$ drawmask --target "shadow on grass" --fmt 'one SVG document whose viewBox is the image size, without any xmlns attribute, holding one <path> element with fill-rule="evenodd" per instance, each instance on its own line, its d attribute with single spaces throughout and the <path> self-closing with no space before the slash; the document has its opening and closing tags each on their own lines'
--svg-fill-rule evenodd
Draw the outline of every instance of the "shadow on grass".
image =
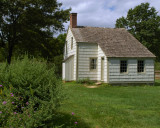
<svg viewBox="0 0 160 128">
<path fill-rule="evenodd" d="M 47 124 L 51 127 L 62 128 L 91 128 L 89 124 L 85 123 L 84 120 L 81 119 L 74 116 L 74 115 L 63 113 L 57 113 L 53 120 L 51 120 L 44 123 Z"/>
</svg>

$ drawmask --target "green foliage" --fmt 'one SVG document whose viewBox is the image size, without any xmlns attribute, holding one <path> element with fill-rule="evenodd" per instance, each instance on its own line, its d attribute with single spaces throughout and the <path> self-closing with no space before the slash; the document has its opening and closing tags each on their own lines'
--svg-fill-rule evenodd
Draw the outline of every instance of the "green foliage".
<svg viewBox="0 0 160 128">
<path fill-rule="evenodd" d="M 94 84 L 94 82 L 88 78 L 84 79 L 80 79 L 76 81 L 78 84 L 85 84 L 90 85 Z"/>
<path fill-rule="evenodd" d="M 155 62 L 155 70 L 160 70 L 160 62 Z"/>
<path fill-rule="evenodd" d="M 101 87 L 102 86 L 103 86 L 107 87 L 112 85 L 107 83 L 102 83 Z"/>
<path fill-rule="evenodd" d="M 4 48 L 2 47 L 0 47 L 0 62 L 1 62 L 5 61 L 6 53 Z"/>
<path fill-rule="evenodd" d="M 23 59 L 18 59 L 13 61 L 12 65 L 8 65 L 3 63 L 0 66 L 0 83 L 2 84 L 4 89 L 1 91 L 0 106 L 2 113 L 3 114 L 0 115 L 5 114 L 4 120 L 1 120 L 1 123 L 0 123 L 2 127 L 10 127 L 11 124 L 13 128 L 14 127 L 17 127 L 26 126 L 27 128 L 32 127 L 39 127 L 46 126 L 50 127 L 56 125 L 54 124 L 56 123 L 51 121 L 58 116 L 54 113 L 59 107 L 64 97 L 63 89 L 61 80 L 58 80 L 55 74 L 54 66 L 52 66 L 48 67 L 46 63 L 47 62 L 37 61 L 33 57 L 30 61 L 26 55 Z M 7 104 L 4 106 L 2 103 L 3 101 L 7 101 Z M 10 92 L 11 93 L 15 96 L 11 96 Z M 12 104 L 13 101 L 16 104 Z M 24 109 L 21 108 L 24 107 Z M 16 114 L 13 113 L 16 112 Z"/>
<path fill-rule="evenodd" d="M 47 59 L 47 61 L 52 62 L 54 62 L 55 57 L 60 56 L 63 54 L 64 45 L 66 36 L 66 34 L 60 34 L 57 38 L 53 38 L 55 37 L 48 39 L 48 41 L 43 44 L 42 43 L 42 48 L 40 49 L 41 53 L 40 51 L 38 55 L 37 52 L 35 55 L 36 57 L 39 56 Z M 61 61 L 62 63 L 62 60 Z"/>
<path fill-rule="evenodd" d="M 18 54 L 19 53 L 21 54 L 27 51 L 28 51 L 29 54 L 35 55 L 40 54 L 43 50 L 44 49 L 50 45 L 50 41 L 53 39 L 53 35 L 58 31 L 63 31 L 64 27 L 63 23 L 69 21 L 70 9 L 61 9 L 62 3 L 58 3 L 57 0 L 45 0 L 1 0 L 0 3 L 0 46 L 4 47 L 7 54 L 7 62 L 10 63 L 12 55 L 14 52 Z M 56 49 L 51 49 L 54 50 Z"/>
<path fill-rule="evenodd" d="M 118 28 L 125 28 L 134 36 L 143 44 L 152 52 L 156 55 L 158 60 L 160 60 L 160 48 L 159 50 L 160 44 L 160 17 L 154 7 L 150 7 L 149 3 L 142 3 L 142 4 L 137 6 L 133 9 L 129 9 L 126 19 L 125 17 L 120 17 L 122 18 L 117 19 L 116 24 L 115 26 Z"/>
<path fill-rule="evenodd" d="M 55 72 L 57 75 L 57 76 L 61 77 L 62 75 L 62 65 L 63 57 L 64 45 L 66 36 L 66 32 L 65 34 L 61 34 L 56 38 L 51 39 L 51 40 L 43 46 L 45 47 L 42 51 L 40 55 L 41 57 L 46 58 L 47 58 L 48 63 L 54 63 L 56 68 L 55 67 Z"/>
<path fill-rule="evenodd" d="M 127 29 L 128 25 L 127 27 L 128 24 L 126 18 L 122 16 L 122 17 L 116 20 L 116 28 L 125 28 L 125 26 L 127 30 L 128 28 Z"/>
<path fill-rule="evenodd" d="M 57 52 L 58 54 L 57 55 L 63 54 L 64 50 L 65 39 L 66 39 L 67 34 L 65 32 L 64 34 L 60 34 L 57 38 L 57 43 L 58 41 L 57 47 L 58 45 Z"/>
<path fill-rule="evenodd" d="M 25 100 L 22 95 L 18 95 L 18 97 L 16 93 L 12 93 L 10 93 L 14 91 L 14 88 L 10 89 L 5 88 L 2 92 L 0 100 L 0 116 L 1 118 L 0 123 L 0 127 L 16 127 L 14 128 L 21 127 L 25 127 L 29 128 L 36 127 L 42 127 L 47 126 L 49 127 L 54 126 L 54 123 L 52 123 L 48 122 L 49 119 L 53 119 L 56 117 L 55 112 L 53 112 L 53 104 L 45 102 L 44 103 L 40 103 L 38 108 L 36 107 L 35 109 L 35 102 L 31 97 L 28 102 L 25 103 L 24 100 Z M 12 96 L 11 94 L 12 94 L 14 95 Z M 53 117 L 54 115 L 54 118 Z"/>
<path fill-rule="evenodd" d="M 60 56 L 55 56 L 54 59 L 54 61 L 53 61 L 55 65 L 55 72 L 57 75 L 57 76 L 61 77 L 62 73 L 62 67 L 63 55 L 58 55 Z"/>
</svg>

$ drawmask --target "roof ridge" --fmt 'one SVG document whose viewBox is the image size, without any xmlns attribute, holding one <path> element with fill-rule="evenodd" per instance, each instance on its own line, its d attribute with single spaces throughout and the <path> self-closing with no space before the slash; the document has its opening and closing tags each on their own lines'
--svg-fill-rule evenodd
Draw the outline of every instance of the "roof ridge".
<svg viewBox="0 0 160 128">
<path fill-rule="evenodd" d="M 75 28 L 100 28 L 113 29 L 126 29 L 124 28 L 114 28 L 106 27 L 102 27 L 90 26 L 78 26 Z"/>
</svg>

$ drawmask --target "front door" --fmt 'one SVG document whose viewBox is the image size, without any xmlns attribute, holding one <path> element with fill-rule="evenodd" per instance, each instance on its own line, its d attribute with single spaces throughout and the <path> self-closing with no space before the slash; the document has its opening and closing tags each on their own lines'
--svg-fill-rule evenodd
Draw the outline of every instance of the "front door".
<svg viewBox="0 0 160 128">
<path fill-rule="evenodd" d="M 101 60 L 101 81 L 104 81 L 104 57 L 102 57 Z"/>
</svg>

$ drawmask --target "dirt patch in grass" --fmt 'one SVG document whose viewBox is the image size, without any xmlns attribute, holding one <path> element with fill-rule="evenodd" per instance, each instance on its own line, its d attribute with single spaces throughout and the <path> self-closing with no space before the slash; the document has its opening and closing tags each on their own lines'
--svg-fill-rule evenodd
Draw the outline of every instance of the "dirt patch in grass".
<svg viewBox="0 0 160 128">
<path fill-rule="evenodd" d="M 89 85 L 83 85 L 87 88 L 96 88 L 101 87 L 96 85 L 91 85 L 87 86 Z"/>
</svg>

